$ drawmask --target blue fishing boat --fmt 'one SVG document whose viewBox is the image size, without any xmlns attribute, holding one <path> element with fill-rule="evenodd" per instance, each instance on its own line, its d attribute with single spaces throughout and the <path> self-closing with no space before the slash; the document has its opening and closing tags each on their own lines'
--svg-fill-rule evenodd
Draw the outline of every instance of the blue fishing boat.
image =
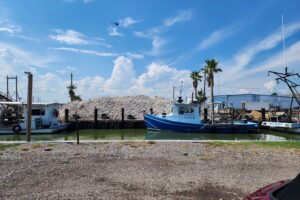
<svg viewBox="0 0 300 200">
<path fill-rule="evenodd" d="M 199 103 L 183 103 L 182 97 L 179 97 L 179 100 L 173 103 L 171 112 L 168 114 L 164 114 L 166 113 L 160 115 L 148 114 L 144 116 L 144 120 L 147 128 L 150 130 L 164 131 L 181 132 L 207 133 L 246 133 L 259 128 L 258 123 L 250 122 L 246 120 L 233 121 L 233 122 L 229 124 L 225 123 L 214 123 L 216 124 L 203 123 L 201 119 L 201 111 Z"/>
</svg>

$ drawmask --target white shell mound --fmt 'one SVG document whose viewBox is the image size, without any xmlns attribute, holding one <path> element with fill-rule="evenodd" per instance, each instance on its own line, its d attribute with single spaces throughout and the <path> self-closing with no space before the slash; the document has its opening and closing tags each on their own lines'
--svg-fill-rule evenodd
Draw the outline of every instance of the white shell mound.
<svg viewBox="0 0 300 200">
<path fill-rule="evenodd" d="M 77 112 L 80 117 L 80 120 L 94 120 L 94 109 L 97 108 L 98 110 L 98 119 L 101 120 L 101 115 L 105 113 L 109 116 L 110 119 L 117 120 L 121 120 L 121 109 L 124 108 L 125 112 L 124 116 L 126 120 L 128 115 L 134 115 L 135 119 L 142 120 L 143 118 L 143 111 L 150 114 L 150 108 L 152 108 L 155 114 L 160 114 L 164 112 L 169 113 L 171 109 L 172 101 L 158 96 L 151 97 L 143 95 L 137 96 L 128 96 L 106 97 L 100 97 L 96 98 L 86 101 L 78 101 L 70 102 L 60 107 L 59 112 L 59 116 L 60 120 L 64 120 L 64 110 L 69 108 L 69 118 L 71 119 L 73 115 Z"/>
</svg>

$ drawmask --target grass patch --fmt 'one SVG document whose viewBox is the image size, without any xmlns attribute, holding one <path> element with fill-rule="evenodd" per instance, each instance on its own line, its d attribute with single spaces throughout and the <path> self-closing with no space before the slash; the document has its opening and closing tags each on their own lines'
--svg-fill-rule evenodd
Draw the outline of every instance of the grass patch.
<svg viewBox="0 0 300 200">
<path fill-rule="evenodd" d="M 213 156 L 209 153 L 205 153 L 201 155 L 200 154 L 200 159 L 204 161 L 208 161 L 213 159 Z"/>
<path fill-rule="evenodd" d="M 3 151 L 7 149 L 8 148 L 14 148 L 20 145 L 21 144 L 0 144 L 0 151 Z"/>
<path fill-rule="evenodd" d="M 212 147 L 220 147 L 225 146 L 243 148 L 255 147 L 270 148 L 274 148 L 279 149 L 277 148 L 286 149 L 295 149 L 300 150 L 300 141 L 276 141 L 272 142 L 256 141 L 251 141 L 249 142 L 209 142 L 208 145 Z"/>
<path fill-rule="evenodd" d="M 53 147 L 57 145 L 58 144 L 49 143 L 51 144 L 47 144 L 47 147 Z"/>
<path fill-rule="evenodd" d="M 34 143 L 36 144 L 31 144 L 31 148 L 34 149 L 42 147 L 42 145 L 38 143 Z"/>
</svg>

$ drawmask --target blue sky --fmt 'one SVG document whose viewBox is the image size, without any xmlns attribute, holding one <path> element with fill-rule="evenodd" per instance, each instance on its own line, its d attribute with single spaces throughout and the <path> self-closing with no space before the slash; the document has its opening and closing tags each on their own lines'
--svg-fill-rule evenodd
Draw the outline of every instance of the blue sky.
<svg viewBox="0 0 300 200">
<path fill-rule="evenodd" d="M 69 73 L 74 73 L 75 83 L 78 87 L 77 91 L 85 100 L 98 96 L 135 95 L 142 94 L 170 97 L 172 92 L 172 86 L 179 87 L 183 80 L 184 95 L 189 96 L 192 90 L 191 82 L 189 76 L 191 71 L 198 70 L 204 66 L 204 59 L 213 58 L 218 60 L 223 72 L 216 76 L 216 94 L 251 93 L 257 93 L 268 94 L 272 92 L 277 92 L 281 94 L 289 94 L 284 84 L 278 85 L 273 81 L 274 77 L 267 77 L 267 70 L 284 71 L 284 61 L 282 51 L 281 28 L 281 15 L 284 14 L 285 25 L 287 64 L 290 69 L 299 72 L 300 62 L 300 2 L 296 0 L 284 1 L 239 0 L 217 1 L 208 0 L 204 1 L 146 1 L 130 0 L 126 1 L 68 0 L 28 1 L 0 0 L 0 91 L 6 92 L 5 76 L 18 75 L 20 80 L 20 94 L 25 100 L 26 94 L 26 77 L 23 71 L 31 71 L 34 76 L 34 98 L 46 101 L 66 102 L 68 98 L 66 87 L 69 83 Z M 11 94 L 14 93 L 12 82 Z M 118 27 L 113 23 L 118 22 Z"/>
</svg>

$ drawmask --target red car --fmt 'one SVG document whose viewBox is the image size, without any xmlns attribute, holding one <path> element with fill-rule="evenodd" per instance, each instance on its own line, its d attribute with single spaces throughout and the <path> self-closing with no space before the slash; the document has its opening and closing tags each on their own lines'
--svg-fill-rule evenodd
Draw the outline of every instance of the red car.
<svg viewBox="0 0 300 200">
<path fill-rule="evenodd" d="M 276 182 L 268 185 L 258 190 L 244 198 L 244 200 L 300 200 L 300 173 L 295 179 L 291 180 L 285 180 Z"/>
</svg>

